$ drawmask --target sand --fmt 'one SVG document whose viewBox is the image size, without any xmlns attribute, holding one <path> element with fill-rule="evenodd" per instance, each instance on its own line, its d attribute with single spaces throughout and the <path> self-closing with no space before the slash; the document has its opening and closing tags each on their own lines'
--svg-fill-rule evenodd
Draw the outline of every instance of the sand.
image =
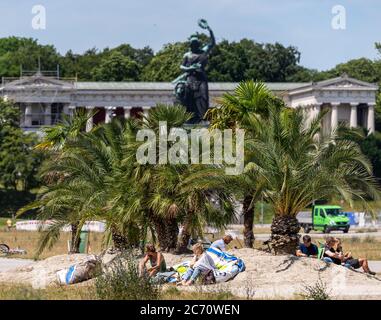
<svg viewBox="0 0 381 320">
<path fill-rule="evenodd" d="M 56 283 L 57 278 L 56 273 L 58 271 L 69 267 L 75 264 L 86 260 L 89 255 L 85 254 L 73 254 L 69 255 L 62 255 L 50 257 L 44 260 L 29 263 L 29 265 L 9 270 L 0 273 L 0 283 L 10 283 L 31 285 L 34 288 L 43 288 Z"/>
<path fill-rule="evenodd" d="M 317 259 L 307 258 L 300 258 L 293 256 L 275 256 L 261 251 L 250 249 L 236 249 L 228 252 L 241 258 L 245 262 L 246 270 L 238 275 L 232 280 L 222 284 L 203 286 L 177 287 L 181 290 L 195 290 L 207 292 L 228 291 L 241 298 L 258 299 L 296 299 L 304 290 L 305 286 L 314 286 L 319 279 L 327 286 L 327 290 L 333 299 L 381 299 L 381 279 L 348 269 L 344 267 L 326 263 Z M 85 260 L 88 255 L 82 254 L 64 255 L 52 257 L 42 261 L 34 262 L 28 266 L 6 271 L 0 273 L 0 282 L 29 284 L 36 288 L 54 284 L 56 280 L 55 272 L 71 265 Z M 191 258 L 191 255 L 176 255 L 164 253 L 168 267 Z M 114 255 L 109 255 L 102 258 L 105 263 L 112 259 Z"/>
</svg>

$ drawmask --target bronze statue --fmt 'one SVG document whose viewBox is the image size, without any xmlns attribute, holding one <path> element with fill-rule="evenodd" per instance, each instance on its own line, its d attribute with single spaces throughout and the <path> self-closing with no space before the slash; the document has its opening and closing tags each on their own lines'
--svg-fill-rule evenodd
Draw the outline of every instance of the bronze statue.
<svg viewBox="0 0 381 320">
<path fill-rule="evenodd" d="M 210 37 L 210 42 L 203 47 L 197 34 L 193 34 L 189 39 L 190 49 L 184 56 L 183 62 L 180 68 L 185 72 L 172 82 L 175 84 L 175 94 L 179 103 L 186 107 L 187 111 L 195 114 L 189 123 L 198 123 L 202 121 L 206 112 L 209 107 L 209 95 L 207 75 L 205 69 L 208 60 L 208 56 L 215 44 L 215 38 L 213 32 L 205 19 L 199 19 L 198 24 L 201 28 L 209 31 Z"/>
</svg>

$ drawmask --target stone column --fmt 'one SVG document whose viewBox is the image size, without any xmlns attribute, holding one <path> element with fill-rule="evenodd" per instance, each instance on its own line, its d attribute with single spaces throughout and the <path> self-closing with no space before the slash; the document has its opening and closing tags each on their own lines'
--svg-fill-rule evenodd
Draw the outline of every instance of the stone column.
<svg viewBox="0 0 381 320">
<path fill-rule="evenodd" d="M 124 109 L 124 113 L 125 119 L 131 118 L 129 117 L 131 116 L 130 112 L 132 108 L 131 106 L 125 106 Z"/>
<path fill-rule="evenodd" d="M 76 109 L 76 106 L 72 105 L 68 105 L 70 104 L 66 105 L 65 105 L 63 109 L 63 113 L 69 116 L 69 117 L 73 117 L 75 109 Z"/>
<path fill-rule="evenodd" d="M 110 123 L 112 121 L 114 109 L 113 107 L 105 107 L 105 123 Z"/>
<path fill-rule="evenodd" d="M 349 104 L 351 105 L 350 122 L 350 127 L 352 128 L 356 128 L 357 126 L 357 103 L 353 103 Z"/>
<path fill-rule="evenodd" d="M 368 107 L 367 128 L 369 133 L 370 134 L 374 133 L 375 129 L 375 105 L 373 104 L 369 104 Z"/>
<path fill-rule="evenodd" d="M 31 127 L 32 125 L 32 104 L 28 103 L 27 103 L 25 107 L 25 111 L 24 124 L 25 127 Z"/>
<path fill-rule="evenodd" d="M 93 117 L 91 117 L 87 120 L 86 127 L 86 132 L 88 132 L 92 130 L 93 126 Z M 88 114 L 92 112 L 94 108 L 95 107 L 89 106 L 86 107 Z"/>
<path fill-rule="evenodd" d="M 321 110 L 321 105 L 315 105 L 314 108 L 314 118 L 316 118 L 319 114 Z"/>
<path fill-rule="evenodd" d="M 70 114 L 70 108 L 69 110 L 70 106 L 69 104 L 65 104 L 63 107 L 63 114 L 68 115 Z"/>
<path fill-rule="evenodd" d="M 44 117 L 44 125 L 50 126 L 52 124 L 52 120 L 51 115 L 52 115 L 51 110 L 51 104 L 49 103 L 47 104 L 45 104 Z"/>
<path fill-rule="evenodd" d="M 338 125 L 338 108 L 339 104 L 337 103 L 331 103 L 332 108 L 331 109 L 331 130 L 334 130 Z"/>
<path fill-rule="evenodd" d="M 319 115 L 319 114 L 321 110 L 321 105 L 314 105 L 313 108 L 312 118 L 311 122 L 316 120 Z M 320 121 L 321 132 L 315 134 L 314 137 L 315 140 L 318 141 L 320 137 L 320 135 L 323 130 L 322 126 L 322 121 Z"/>
<path fill-rule="evenodd" d="M 145 117 L 148 117 L 150 108 L 152 107 L 149 106 L 143 106 L 142 109 L 143 109 L 143 113 Z"/>
</svg>

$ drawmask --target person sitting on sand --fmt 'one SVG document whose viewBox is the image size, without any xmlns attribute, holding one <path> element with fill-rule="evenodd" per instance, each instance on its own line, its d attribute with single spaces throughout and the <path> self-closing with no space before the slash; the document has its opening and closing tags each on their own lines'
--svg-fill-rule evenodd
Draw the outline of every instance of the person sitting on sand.
<svg viewBox="0 0 381 320">
<path fill-rule="evenodd" d="M 338 240 L 331 236 L 326 239 L 326 243 L 324 248 L 323 261 L 330 263 L 334 263 L 341 266 L 343 258 L 343 254 L 337 251 Z"/>
<path fill-rule="evenodd" d="M 163 255 L 161 252 L 157 252 L 154 245 L 152 244 L 147 244 L 146 247 L 146 253 L 144 257 L 141 261 L 139 265 L 139 274 L 142 276 L 145 270 L 148 272 L 149 277 L 153 277 L 154 276 L 159 272 L 166 272 L 166 263 Z M 147 269 L 146 270 L 146 265 L 149 260 L 150 262 L 151 267 Z"/>
<path fill-rule="evenodd" d="M 363 258 L 359 258 L 357 259 L 353 258 L 353 257 L 351 252 L 347 252 L 344 254 L 341 241 L 340 239 L 337 239 L 338 243 L 336 251 L 337 252 L 342 254 L 343 258 L 342 262 L 343 262 L 344 266 L 355 269 L 359 269 L 361 267 L 363 268 L 364 272 L 368 274 L 375 275 L 376 273 L 370 270 L 367 259 Z"/>
<path fill-rule="evenodd" d="M 217 240 L 212 243 L 211 245 L 212 249 L 213 247 L 216 248 L 221 251 L 224 252 L 226 251 L 226 245 L 228 245 L 233 239 L 231 235 L 226 235 L 221 239 Z"/>
<path fill-rule="evenodd" d="M 302 239 L 303 241 L 304 242 L 300 244 L 299 247 L 296 252 L 296 256 L 301 257 L 308 257 L 317 258 L 318 254 L 318 248 L 314 243 L 313 245 L 312 240 L 310 236 L 308 235 L 304 235 Z"/>
<path fill-rule="evenodd" d="M 201 243 L 196 243 L 192 248 L 194 253 L 194 257 L 190 264 L 190 268 L 187 271 L 183 276 L 180 284 L 188 286 L 193 284 L 197 278 L 201 275 L 207 274 L 211 270 L 216 269 L 213 259 L 205 252 L 203 247 Z"/>
</svg>

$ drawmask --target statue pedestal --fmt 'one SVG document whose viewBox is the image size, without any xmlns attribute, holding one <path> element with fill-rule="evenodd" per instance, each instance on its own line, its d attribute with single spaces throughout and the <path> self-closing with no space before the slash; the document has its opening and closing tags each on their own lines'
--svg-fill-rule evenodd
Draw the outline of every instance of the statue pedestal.
<svg viewBox="0 0 381 320">
<path fill-rule="evenodd" d="M 183 128 L 187 130 L 196 129 L 209 128 L 210 124 L 210 122 L 208 121 L 201 121 L 200 123 L 192 124 L 185 124 L 184 123 Z"/>
</svg>

